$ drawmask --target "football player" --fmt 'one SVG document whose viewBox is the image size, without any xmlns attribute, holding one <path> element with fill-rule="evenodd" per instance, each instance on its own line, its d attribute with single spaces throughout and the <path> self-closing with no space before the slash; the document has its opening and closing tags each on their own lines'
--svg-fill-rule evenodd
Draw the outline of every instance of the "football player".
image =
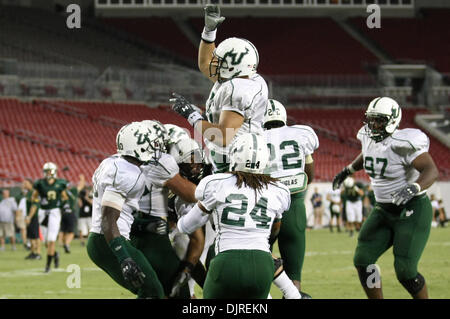
<svg viewBox="0 0 450 319">
<path fill-rule="evenodd" d="M 278 238 L 278 244 L 285 271 L 300 291 L 301 288 L 301 274 L 305 252 L 306 211 L 304 201 L 307 185 L 314 179 L 314 163 L 312 155 L 319 146 L 319 140 L 313 129 L 308 126 L 302 125 L 286 126 L 287 116 L 284 106 L 276 100 L 269 99 L 264 120 L 265 136 L 270 152 L 270 159 L 266 172 L 272 177 L 280 179 L 290 190 L 292 204 L 287 212 L 283 216 L 283 221 Z"/>
<path fill-rule="evenodd" d="M 207 5 L 205 9 L 205 26 L 201 38 L 198 55 L 198 65 L 201 72 L 214 83 L 206 103 L 205 119 L 193 105 L 183 97 L 175 93 L 172 101 L 174 110 L 188 120 L 195 130 L 201 133 L 209 152 L 209 162 L 213 164 L 215 173 L 228 171 L 228 160 L 229 146 L 233 139 L 247 132 L 262 133 L 262 123 L 268 97 L 268 88 L 266 82 L 257 72 L 259 60 L 258 52 L 254 45 L 248 40 L 239 38 L 229 38 L 223 41 L 216 47 L 214 42 L 216 37 L 217 28 L 225 18 L 220 16 L 220 8 L 216 5 Z"/>
<path fill-rule="evenodd" d="M 145 177 L 140 167 L 149 160 L 158 160 L 164 146 L 164 141 L 159 131 L 141 122 L 133 122 L 122 127 L 119 131 L 116 138 L 117 154 L 104 159 L 95 172 L 92 179 L 94 196 L 93 201 L 92 226 L 87 243 L 87 251 L 90 259 L 120 285 L 135 294 L 140 298 L 163 298 L 165 294 L 162 286 L 153 268 L 141 251 L 133 246 L 130 242 L 130 230 L 134 219 L 132 213 L 139 208 L 138 203 L 145 189 Z"/>
<path fill-rule="evenodd" d="M 402 117 L 401 109 L 396 101 L 388 97 L 378 97 L 370 102 L 365 113 L 366 119 L 365 125 L 357 132 L 357 138 L 361 141 L 362 151 L 353 162 L 336 175 L 333 181 L 333 188 L 337 189 L 349 175 L 362 169 L 369 175 L 376 199 L 376 203 L 367 219 L 361 228 L 354 257 L 354 263 L 362 285 L 368 298 L 383 298 L 381 278 L 372 272 L 377 271 L 373 266 L 381 255 L 392 246 L 394 257 L 394 266 L 397 278 L 413 298 L 429 298 L 424 277 L 418 271 L 417 266 L 429 236 L 432 214 L 432 208 L 425 191 L 438 179 L 438 171 L 429 152 L 429 139 L 420 129 L 398 129 Z"/>
<path fill-rule="evenodd" d="M 179 218 L 187 213 L 196 204 L 187 202 L 177 195 L 170 199 L 169 210 L 174 216 L 171 218 L 175 226 L 171 233 L 172 239 L 172 244 L 183 264 L 188 266 L 180 270 L 172 288 L 171 295 L 175 295 L 181 286 L 188 281 L 191 296 L 195 297 L 194 290 L 195 280 L 202 289 L 206 275 L 206 271 L 203 265 L 205 261 L 209 246 L 213 243 L 215 237 L 215 233 L 210 227 L 200 228 L 188 235 L 177 232 L 176 223 Z M 210 175 L 211 165 L 204 163 L 204 159 L 203 152 L 200 145 L 190 138 L 180 140 L 170 148 L 170 153 L 176 161 L 179 167 L 182 176 L 197 185 L 203 177 Z"/>
<path fill-rule="evenodd" d="M 26 218 L 27 226 L 38 212 L 38 220 L 45 234 L 45 240 L 47 244 L 47 260 L 45 270 L 46 274 L 50 271 L 53 260 L 55 268 L 59 268 L 59 254 L 56 250 L 56 242 L 60 227 L 62 213 L 70 209 L 69 198 L 67 192 L 67 187 L 68 181 L 63 179 L 57 178 L 57 165 L 51 162 L 48 162 L 43 165 L 44 178 L 37 180 L 34 184 L 31 198 L 32 204 L 29 214 Z"/>
<path fill-rule="evenodd" d="M 363 221 L 363 204 L 362 199 L 364 195 L 364 190 L 357 186 L 353 178 L 348 176 L 343 183 L 343 188 L 340 195 L 346 199 L 345 203 L 345 207 L 347 219 L 346 227 L 349 232 L 349 236 L 352 237 L 354 230 L 359 231 L 361 227 L 362 219 Z"/>
<path fill-rule="evenodd" d="M 231 145 L 230 160 L 230 172 L 211 175 L 202 179 L 196 189 L 195 194 L 198 202 L 188 213 L 180 218 L 177 225 L 180 232 L 190 234 L 206 223 L 212 213 L 217 234 L 215 244 L 216 255 L 211 261 L 204 286 L 203 295 L 205 299 L 227 298 L 250 299 L 266 299 L 269 293 L 274 273 L 274 265 L 269 245 L 269 237 L 276 236 L 279 230 L 282 215 L 289 207 L 291 199 L 289 189 L 284 185 L 268 175 L 263 174 L 269 159 L 269 152 L 263 137 L 254 133 L 246 133 L 239 136 Z"/>
<path fill-rule="evenodd" d="M 163 148 L 158 158 L 151 160 L 141 167 L 145 178 L 145 191 L 139 201 L 139 208 L 135 214 L 136 217 L 132 227 L 131 240 L 134 246 L 140 249 L 153 267 L 163 287 L 166 296 L 170 296 L 171 289 L 174 281 L 181 268 L 190 267 L 189 264 L 181 263 L 172 246 L 168 234 L 167 218 L 168 216 L 168 196 L 170 191 L 179 196 L 188 202 L 195 202 L 195 185 L 180 175 L 179 168 L 174 158 Z M 163 125 L 156 121 L 142 121 L 147 124 L 153 129 L 159 131 L 164 139 L 164 145 L 167 145 L 167 133 Z M 172 296 L 179 298 L 190 298 L 188 286 L 185 284 L 178 294 Z"/>
<path fill-rule="evenodd" d="M 76 201 L 78 194 L 85 186 L 85 179 L 84 175 L 80 174 L 79 177 L 79 181 L 76 187 L 74 187 L 66 192 L 69 198 L 69 202 L 70 208 L 65 210 L 62 216 L 59 237 L 59 242 L 63 247 L 66 253 L 70 253 L 70 245 L 74 237 L 74 232 L 76 221 L 75 209 L 76 207 Z"/>
<path fill-rule="evenodd" d="M 333 221 L 335 217 L 336 219 L 336 224 L 338 232 L 341 232 L 340 225 L 340 215 L 342 208 L 341 198 L 341 194 L 340 190 L 331 190 L 327 195 L 327 199 L 329 202 L 330 220 L 329 224 L 330 232 L 333 232 Z"/>
</svg>

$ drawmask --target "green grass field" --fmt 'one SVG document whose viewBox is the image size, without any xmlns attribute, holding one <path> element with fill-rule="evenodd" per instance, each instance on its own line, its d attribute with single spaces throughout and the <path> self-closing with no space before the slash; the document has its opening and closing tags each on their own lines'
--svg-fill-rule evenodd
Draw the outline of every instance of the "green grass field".
<svg viewBox="0 0 450 319">
<path fill-rule="evenodd" d="M 64 299 L 91 298 L 136 298 L 131 293 L 119 286 L 89 260 L 85 249 L 76 239 L 72 244 L 72 254 L 66 254 L 60 248 L 61 260 L 61 265 L 59 269 L 53 269 L 51 273 L 44 275 L 45 257 L 39 261 L 30 261 L 23 258 L 29 253 L 22 247 L 18 247 L 17 251 L 11 251 L 8 244 L 5 251 L 0 251 L 0 298 L 12 298 L 17 299 L 40 298 L 45 299 L 60 298 Z M 328 299 L 344 299 L 365 298 L 352 262 L 353 254 L 356 243 L 356 237 L 350 238 L 347 233 L 330 233 L 328 229 L 307 231 L 307 244 L 302 283 L 303 290 L 311 294 L 313 298 Z M 419 265 L 419 270 L 426 279 L 430 297 L 439 299 L 444 298 L 450 298 L 450 227 L 448 228 L 433 228 L 426 248 Z M 381 271 L 385 298 L 410 298 L 407 293 L 396 279 L 393 264 L 392 250 L 388 250 L 378 261 Z M 79 265 L 81 270 L 81 288 L 68 288 L 67 281 L 71 282 L 71 273 L 66 270 L 70 264 Z M 277 287 L 272 287 L 271 294 L 274 299 L 280 299 L 281 295 Z M 197 296 L 201 298 L 201 289 L 196 287 Z"/>
</svg>

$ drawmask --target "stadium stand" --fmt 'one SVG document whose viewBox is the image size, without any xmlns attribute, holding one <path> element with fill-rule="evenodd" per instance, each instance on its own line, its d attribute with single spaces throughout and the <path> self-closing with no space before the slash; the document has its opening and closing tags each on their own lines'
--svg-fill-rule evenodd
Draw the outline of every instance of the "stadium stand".
<svg viewBox="0 0 450 319">
<path fill-rule="evenodd" d="M 450 9 L 422 9 L 416 17 L 408 18 L 391 18 L 387 17 L 382 19 L 382 27 L 378 29 L 370 29 L 366 27 L 364 18 L 352 18 L 348 20 L 367 36 L 377 43 L 392 56 L 400 62 L 417 62 L 427 63 L 442 72 L 450 72 L 450 34 L 443 30 L 448 30 L 450 17 Z"/>
</svg>

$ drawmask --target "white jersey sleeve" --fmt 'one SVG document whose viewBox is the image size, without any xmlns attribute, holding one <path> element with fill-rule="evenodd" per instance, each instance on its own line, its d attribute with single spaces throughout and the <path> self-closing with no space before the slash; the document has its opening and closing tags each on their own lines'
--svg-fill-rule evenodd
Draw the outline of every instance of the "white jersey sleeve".
<svg viewBox="0 0 450 319">
<path fill-rule="evenodd" d="M 146 177 L 146 179 L 156 186 L 163 187 L 165 183 L 179 173 L 179 169 L 178 165 L 173 157 L 169 154 L 163 153 L 158 161 L 152 161 L 150 164 L 142 166 L 142 169 Z"/>
<path fill-rule="evenodd" d="M 126 198 L 137 184 L 137 181 L 141 172 L 139 170 L 132 170 L 129 168 L 133 168 L 129 163 L 124 160 L 118 160 L 113 162 L 114 166 L 107 170 L 103 176 L 102 183 L 104 186 L 104 192 L 108 191 L 116 193 L 121 195 L 122 197 Z"/>
<path fill-rule="evenodd" d="M 313 154 L 316 149 L 318 149 L 319 145 L 319 140 L 316 134 L 312 128 L 308 126 L 304 125 L 293 125 L 292 127 L 297 129 L 301 131 L 301 135 L 299 132 L 299 137 L 303 141 L 302 146 L 304 149 L 306 157 L 307 156 Z"/>
<path fill-rule="evenodd" d="M 424 134 L 421 130 L 417 129 L 408 128 L 395 132 L 392 137 L 393 141 L 392 146 L 392 151 L 400 156 L 404 157 L 406 164 L 411 164 L 414 160 L 416 158 L 423 153 L 428 152 L 430 143 L 428 136 Z"/>
<path fill-rule="evenodd" d="M 277 198 L 280 204 L 280 206 L 276 213 L 276 218 L 281 220 L 282 216 L 282 215 L 285 211 L 289 210 L 291 203 L 291 199 L 290 192 L 289 188 L 282 183 L 277 181 L 276 186 L 284 190 L 285 191 L 280 192 L 277 194 Z"/>
<path fill-rule="evenodd" d="M 195 196 L 197 200 L 201 203 L 203 207 L 209 211 L 213 210 L 217 203 L 217 198 L 216 193 L 218 189 L 217 185 L 221 180 L 226 179 L 232 176 L 232 175 L 225 173 L 216 174 L 210 175 L 202 179 L 196 188 L 195 192 Z"/>
<path fill-rule="evenodd" d="M 101 222 L 102 214 L 101 210 L 103 195 L 107 192 L 112 192 L 117 194 L 124 198 L 124 203 L 118 220 L 117 225 L 122 236 L 129 239 L 129 233 L 133 219 L 132 212 L 139 209 L 138 203 L 144 190 L 145 182 L 144 177 L 139 167 L 128 162 L 124 159 L 118 156 L 112 156 L 102 162 L 93 175 L 94 193 L 92 225 L 91 231 L 97 233 L 103 233 L 101 229 Z"/>
</svg>

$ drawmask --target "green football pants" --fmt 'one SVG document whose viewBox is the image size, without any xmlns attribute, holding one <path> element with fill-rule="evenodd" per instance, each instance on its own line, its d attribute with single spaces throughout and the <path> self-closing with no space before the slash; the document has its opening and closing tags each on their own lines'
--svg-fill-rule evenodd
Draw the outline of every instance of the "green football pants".
<svg viewBox="0 0 450 319">
<path fill-rule="evenodd" d="M 216 255 L 211 261 L 204 286 L 203 295 L 205 299 L 267 299 L 270 290 L 274 272 L 274 266 L 273 259 L 270 253 L 259 250 L 227 250 Z"/>
<path fill-rule="evenodd" d="M 286 273 L 291 280 L 296 280 L 301 281 L 301 275 L 305 253 L 305 246 L 306 212 L 303 193 L 299 193 L 291 195 L 291 204 L 289 210 L 283 213 L 280 231 L 278 237 L 278 244 L 281 257 L 283 260 L 283 266 Z"/>
<path fill-rule="evenodd" d="M 168 235 L 161 235 L 147 232 L 145 233 L 141 233 L 137 235 L 131 235 L 131 243 L 142 252 L 155 271 L 163 287 L 165 294 L 169 296 L 180 264 L 180 260 L 176 254 L 172 246 Z M 190 299 L 189 286 L 186 283 L 180 290 L 180 292 L 176 298 Z"/>
<path fill-rule="evenodd" d="M 96 265 L 104 271 L 115 281 L 120 285 L 138 296 L 138 298 L 164 298 L 164 290 L 154 270 L 143 254 L 128 241 L 125 242 L 127 250 L 131 257 L 138 265 L 145 275 L 144 285 L 138 290 L 124 280 L 119 262 L 106 241 L 105 237 L 101 234 L 94 233 L 90 233 L 87 242 L 87 251 L 90 258 Z"/>
<path fill-rule="evenodd" d="M 405 205 L 400 207 L 392 204 L 383 204 L 377 203 L 372 210 L 370 215 L 361 228 L 354 257 L 354 265 L 358 267 L 367 267 L 368 265 L 375 264 L 379 257 L 388 249 L 393 245 L 394 265 L 396 274 L 398 281 L 408 280 L 416 277 L 418 272 L 417 266 L 426 244 L 430 233 L 432 214 L 432 207 L 427 195 L 422 195 L 411 200 Z"/>
</svg>

